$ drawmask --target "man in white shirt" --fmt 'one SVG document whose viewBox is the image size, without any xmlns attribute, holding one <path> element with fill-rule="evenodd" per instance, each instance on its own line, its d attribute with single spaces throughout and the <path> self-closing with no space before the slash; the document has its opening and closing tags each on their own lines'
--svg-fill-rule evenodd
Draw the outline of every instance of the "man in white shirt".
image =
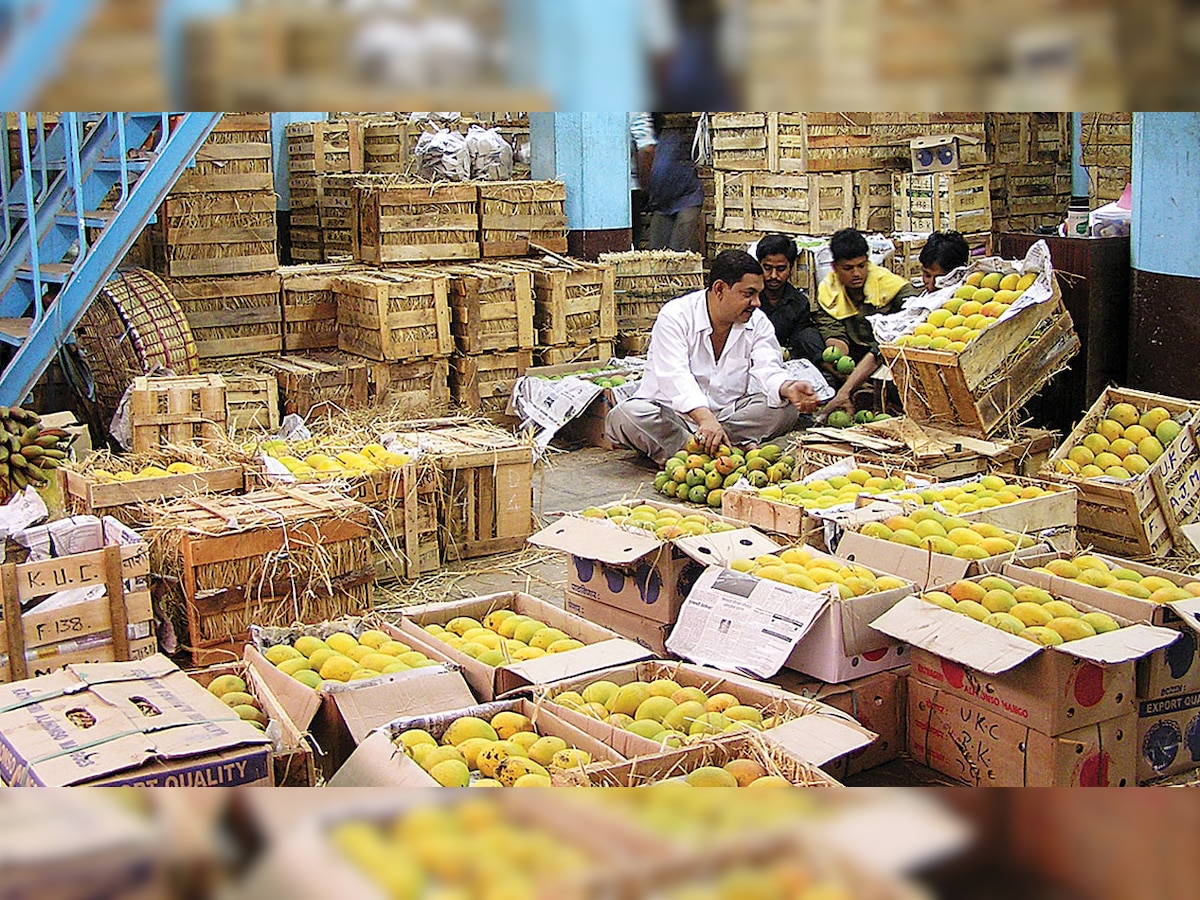
<svg viewBox="0 0 1200 900">
<path fill-rule="evenodd" d="M 640 451 L 662 465 L 694 436 L 710 455 L 722 446 L 741 446 L 760 443 L 795 428 L 799 413 L 813 413 L 819 405 L 811 385 L 793 379 L 782 365 L 782 353 L 772 323 L 760 309 L 760 295 L 765 285 L 760 264 L 746 252 L 732 250 L 720 253 L 713 262 L 707 288 L 670 301 L 661 309 L 653 328 L 644 377 L 635 397 L 617 405 L 606 418 L 606 434 L 611 441 Z"/>
</svg>

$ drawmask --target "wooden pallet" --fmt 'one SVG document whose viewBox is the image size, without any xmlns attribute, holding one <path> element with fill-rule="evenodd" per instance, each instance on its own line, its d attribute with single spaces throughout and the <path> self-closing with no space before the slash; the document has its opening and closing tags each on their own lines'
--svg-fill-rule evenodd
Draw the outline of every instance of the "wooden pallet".
<svg viewBox="0 0 1200 900">
<path fill-rule="evenodd" d="M 530 350 L 535 346 L 533 284 L 533 272 L 498 268 L 482 264 L 446 265 L 416 270 L 446 277 L 451 317 L 451 327 L 459 354 L 476 355 L 491 351 Z"/>
<path fill-rule="evenodd" d="M 442 536 L 442 552 L 446 562 L 520 550 L 533 529 L 532 502 L 533 455 L 530 446 L 500 430 L 465 424 L 458 420 L 433 420 L 427 423 L 410 422 L 401 438 L 419 442 L 442 475 L 438 518 Z"/>
<path fill-rule="evenodd" d="M 225 435 L 227 415 L 225 381 L 220 375 L 202 375 L 158 378 L 143 376 L 135 377 L 130 397 L 129 413 L 132 432 L 132 452 L 137 453 L 149 452 L 166 443 L 181 445 L 221 440 Z"/>
<path fill-rule="evenodd" d="M 783 175 L 761 172 L 730 173 L 718 171 L 715 176 L 715 229 L 719 231 L 752 232 L 759 238 L 764 231 L 792 234 L 827 235 L 856 224 L 854 173 L 801 175 Z"/>
<path fill-rule="evenodd" d="M 317 621 L 370 610 L 375 573 L 371 563 L 369 513 L 363 505 L 328 488 L 298 486 L 257 491 L 238 497 L 183 501 L 164 509 L 164 522 L 178 522 L 173 527 L 162 523 L 149 532 L 153 572 L 164 577 L 162 588 L 185 607 L 189 646 L 202 649 L 248 638 L 250 625 L 288 625 L 298 621 Z"/>
<path fill-rule="evenodd" d="M 364 169 L 362 124 L 359 119 L 348 119 L 336 123 L 326 122 L 293 123 L 286 126 L 289 173 L 296 174 L 304 173 L 323 174 L 362 173 Z"/>
<path fill-rule="evenodd" d="M 338 309 L 339 349 L 380 361 L 403 361 L 413 359 L 450 356 L 454 348 L 445 277 L 434 273 L 408 274 L 397 271 L 384 272 L 367 272 L 338 276 L 335 282 Z"/>
<path fill-rule="evenodd" d="M 148 657 L 157 651 L 150 594 L 144 581 L 149 571 L 146 544 L 112 545 L 95 552 L 73 554 L 32 563 L 9 563 L 0 567 L 0 612 L 4 627 L 0 631 L 0 682 L 18 681 L 47 674 L 71 663 L 121 661 Z M 103 585 L 106 594 L 95 599 L 52 610 L 39 608 L 47 598 L 61 590 Z"/>
<path fill-rule="evenodd" d="M 1200 444 L 1196 433 L 1200 430 L 1200 403 L 1155 394 L 1112 387 L 1106 389 L 1073 431 L 1047 462 L 1042 476 L 1073 485 L 1079 492 L 1078 506 L 1079 540 L 1081 545 L 1126 558 L 1175 555 L 1194 558 L 1195 552 L 1179 528 L 1200 520 Z M 1156 405 L 1165 408 L 1185 427 L 1178 438 L 1144 474 L 1123 484 L 1085 479 L 1056 472 L 1056 464 L 1069 456 L 1070 451 L 1089 434 L 1113 405 L 1123 402 L 1133 404 L 1141 413 Z"/>
<path fill-rule="evenodd" d="M 524 181 L 482 182 L 478 183 L 481 253 L 484 258 L 493 257 L 527 256 L 530 252 L 530 243 L 557 253 L 567 253 L 566 185 L 557 181 Z"/>
<path fill-rule="evenodd" d="M 359 189 L 360 251 L 363 261 L 379 264 L 436 260 L 475 259 L 480 258 L 478 196 L 474 184 L 396 184 L 392 181 L 376 187 L 366 180 Z"/>
<path fill-rule="evenodd" d="M 451 396 L 457 404 L 473 412 L 494 412 L 499 405 L 501 411 L 506 407 L 515 383 L 533 364 L 533 350 L 519 350 L 508 352 L 494 352 L 477 356 L 460 355 L 453 358 L 451 372 Z"/>
<path fill-rule="evenodd" d="M 938 230 L 956 230 L 965 234 L 992 231 L 992 200 L 990 190 L 990 171 L 986 168 L 960 170 L 956 172 L 921 175 L 910 173 L 897 173 L 893 175 L 893 210 L 895 231 L 926 233 Z"/>
<path fill-rule="evenodd" d="M 1014 426 L 1021 407 L 1070 362 L 1081 346 L 1056 285 L 1054 299 L 1028 307 L 1013 318 L 992 326 L 960 353 L 882 344 L 881 351 L 889 366 L 907 416 L 912 420 L 960 430 L 982 439 Z"/>
<path fill-rule="evenodd" d="M 280 268 L 279 274 L 281 281 L 281 299 L 284 352 L 308 350 L 337 349 L 337 302 L 334 287 L 335 277 L 353 270 L 349 265 L 305 265 Z"/>
<path fill-rule="evenodd" d="M 279 276 L 273 273 L 241 277 L 190 279 L 170 279 L 167 284 L 183 309 L 195 340 L 199 358 L 203 360 L 263 353 L 276 354 L 283 350 L 283 331 Z"/>
</svg>

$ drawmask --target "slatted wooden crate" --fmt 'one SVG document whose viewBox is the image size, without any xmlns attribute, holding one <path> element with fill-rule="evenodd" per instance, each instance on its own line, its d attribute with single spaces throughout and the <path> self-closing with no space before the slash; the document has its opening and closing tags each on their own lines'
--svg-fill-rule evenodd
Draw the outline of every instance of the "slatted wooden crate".
<svg viewBox="0 0 1200 900">
<path fill-rule="evenodd" d="M 199 358 L 203 360 L 260 353 L 275 354 L 283 348 L 283 330 L 280 294 L 280 277 L 273 273 L 245 277 L 169 279 L 167 284 L 183 309 L 195 340 Z"/>
<path fill-rule="evenodd" d="M 156 377 L 140 376 L 134 379 L 129 406 L 133 453 L 149 453 L 163 444 L 187 445 L 221 440 L 225 434 L 227 417 L 225 381 L 219 374 L 175 377 Z"/>
<path fill-rule="evenodd" d="M 289 173 L 338 174 L 364 172 L 362 122 L 357 119 L 348 119 L 336 123 L 326 122 L 293 123 L 286 127 Z"/>
<path fill-rule="evenodd" d="M 244 492 L 245 472 L 243 466 L 234 464 L 216 465 L 193 474 L 173 474 L 152 478 L 139 478 L 127 481 L 116 481 L 100 473 L 114 473 L 121 470 L 140 471 L 140 466 L 125 457 L 113 457 L 110 465 L 97 466 L 97 457 L 92 457 L 82 471 L 60 468 L 60 484 L 66 510 L 71 515 L 111 516 L 131 528 L 145 525 L 150 505 L 186 496 Z"/>
<path fill-rule="evenodd" d="M 699 254 L 673 251 L 634 251 L 630 252 L 602 254 L 598 262 L 613 266 L 617 324 L 622 333 L 651 329 L 660 309 L 666 302 L 704 287 L 703 259 Z"/>
<path fill-rule="evenodd" d="M 340 262 L 358 259 L 360 255 L 359 218 L 357 184 L 361 176 L 341 175 L 330 175 L 321 177 L 321 189 L 318 203 L 323 245 L 324 259 L 328 262 Z"/>
<path fill-rule="evenodd" d="M 331 353 L 319 353 L 306 356 L 287 356 L 276 358 L 259 358 L 256 363 L 258 367 L 275 375 L 279 386 L 282 411 L 285 415 L 296 414 L 306 419 L 315 412 L 364 409 L 369 405 L 369 375 L 367 361 L 349 354 Z"/>
<path fill-rule="evenodd" d="M 412 158 L 412 154 L 419 132 L 408 125 L 407 121 L 368 121 L 363 128 L 364 152 L 364 171 L 373 174 L 406 174 L 409 170 Z"/>
<path fill-rule="evenodd" d="M 1116 112 L 1112 113 L 1081 113 L 1080 155 L 1082 164 L 1089 167 L 1115 167 L 1130 168 L 1132 164 L 1132 112 Z"/>
<path fill-rule="evenodd" d="M 481 254 L 485 258 L 529 255 L 531 242 L 544 249 L 559 253 L 567 253 L 566 186 L 561 181 L 524 181 L 482 182 L 478 184 Z"/>
<path fill-rule="evenodd" d="M 388 407 L 390 412 L 403 415 L 424 417 L 445 413 L 450 405 L 451 394 L 449 385 L 450 359 L 441 358 L 404 362 L 380 362 L 367 360 L 369 403 L 375 407 Z"/>
<path fill-rule="evenodd" d="M 451 394 L 454 401 L 472 412 L 480 413 L 503 412 L 511 395 L 514 384 L 533 364 L 533 353 L 531 349 L 506 352 L 493 352 L 476 356 L 456 356 L 451 362 Z"/>
<path fill-rule="evenodd" d="M 214 184 L 208 189 L 172 193 L 162 204 L 152 234 L 156 268 L 160 273 L 177 278 L 222 276 L 274 271 L 278 265 L 277 244 L 276 199 L 272 189 L 235 189 L 221 186 L 219 176 L 205 176 Z M 243 179 L 263 179 L 270 185 L 271 175 L 227 175 L 230 183 L 242 183 Z"/>
<path fill-rule="evenodd" d="M 297 486 L 254 491 L 245 496 L 187 500 L 165 507 L 146 535 L 151 548 L 151 570 L 159 582 L 165 608 L 187 637 L 186 647 L 205 649 L 246 640 L 251 624 L 284 626 L 297 622 L 316 622 L 370 611 L 375 574 L 371 560 L 369 513 L 365 506 L 327 487 Z"/>
<path fill-rule="evenodd" d="M 928 233 L 939 230 L 956 230 L 965 234 L 992 231 L 992 199 L 990 191 L 990 174 L 987 168 L 960 170 L 956 172 L 925 175 L 909 173 L 894 173 L 893 178 L 893 203 L 894 225 L 896 231 Z"/>
<path fill-rule="evenodd" d="M 986 140 L 985 114 L 978 112 L 876 112 L 871 114 L 871 155 L 874 168 L 911 170 L 911 154 L 910 141 L 915 138 L 930 136 L 958 135 L 972 140 L 959 140 L 958 145 L 960 164 L 964 166 L 986 165 L 990 160 Z"/>
<path fill-rule="evenodd" d="M 1007 215 L 1015 217 L 1030 216 L 1049 216 L 1061 218 L 1065 215 L 1071 194 L 1070 166 L 1051 164 L 1034 165 L 1008 167 L 1003 185 Z"/>
<path fill-rule="evenodd" d="M 438 521 L 441 530 L 443 559 L 448 561 L 472 558 L 521 549 L 533 529 L 532 508 L 533 455 L 531 446 L 506 432 L 453 419 L 408 422 L 401 439 L 420 443 L 441 474 Z"/>
<path fill-rule="evenodd" d="M 890 261 L 888 267 L 897 274 L 916 282 L 922 278 L 923 270 L 919 257 L 927 242 L 929 235 L 917 236 L 906 233 L 892 234 L 892 239 L 896 246 L 896 253 Z M 985 233 L 964 235 L 970 248 L 972 260 L 992 255 L 992 233 Z"/>
<path fill-rule="evenodd" d="M 888 234 L 894 230 L 893 191 L 892 174 L 885 170 L 862 170 L 854 173 L 854 227 L 863 232 Z"/>
<path fill-rule="evenodd" d="M 352 266 L 336 264 L 285 267 L 279 268 L 283 332 L 283 350 L 287 352 L 307 350 L 337 349 L 337 304 L 334 282 L 337 276 L 352 271 Z"/>
<path fill-rule="evenodd" d="M 51 673 L 71 663 L 125 661 L 147 657 L 157 652 L 151 597 L 145 580 L 149 570 L 146 544 L 136 543 L 121 546 L 113 545 L 94 552 L 72 554 L 30 563 L 8 563 L 0 568 L 0 660 L 0 682 L 18 681 Z M 105 593 L 97 598 L 50 609 L 44 607 L 50 596 L 65 589 L 80 589 L 103 586 Z"/>
<path fill-rule="evenodd" d="M 360 251 L 363 261 L 379 264 L 449 259 L 476 259 L 480 258 L 478 198 L 477 190 L 474 184 L 406 184 L 386 175 L 382 181 L 363 181 L 359 187 Z"/>
<path fill-rule="evenodd" d="M 841 171 L 873 167 L 874 163 L 871 156 L 871 115 L 866 113 L 740 112 L 713 114 L 710 118 L 713 147 L 713 168 L 719 171 L 732 172 L 750 171 L 783 174 L 798 174 L 820 171 Z"/>
<path fill-rule="evenodd" d="M 1027 112 L 1023 113 L 986 113 L 987 147 L 990 157 L 986 162 L 1002 165 L 1020 165 L 1069 162 L 1071 149 L 1071 113 L 1049 112 Z"/>
<path fill-rule="evenodd" d="M 563 258 L 554 261 L 534 260 L 506 260 L 495 264 L 507 270 L 532 271 L 534 284 L 535 322 L 540 343 L 551 346 L 570 346 L 583 347 L 595 342 L 611 341 L 617 334 L 614 272 L 610 266 Z"/>
<path fill-rule="evenodd" d="M 184 173 L 172 188 L 172 194 L 183 192 L 234 191 L 273 191 L 272 168 L 271 113 L 224 113 L 196 155 L 195 166 Z"/>
<path fill-rule="evenodd" d="M 570 345 L 562 347 L 541 347 L 536 354 L 536 362 L 541 366 L 553 366 L 584 362 L 606 363 L 616 355 L 617 343 L 612 340 L 605 341 L 593 341 L 583 345 Z"/>
<path fill-rule="evenodd" d="M 444 276 L 447 280 L 452 330 L 459 354 L 478 355 L 489 351 L 528 350 L 535 347 L 533 275 L 531 271 L 499 268 L 482 264 L 445 265 L 406 270 Z"/>
<path fill-rule="evenodd" d="M 854 177 L 852 173 L 810 175 L 784 175 L 755 172 L 733 173 L 716 171 L 716 209 L 714 225 L 717 231 L 741 231 L 757 233 L 755 239 L 765 232 L 780 232 L 790 234 L 828 235 L 855 224 L 855 202 Z"/>
<path fill-rule="evenodd" d="M 907 416 L 913 420 L 956 429 L 984 438 L 1014 426 L 1021 407 L 1064 368 L 1081 347 L 1056 285 L 1054 299 L 1030 306 L 1010 319 L 992 326 L 960 353 L 883 344 L 880 349 L 889 366 Z"/>
<path fill-rule="evenodd" d="M 338 276 L 335 282 L 338 306 L 339 349 L 380 361 L 403 361 L 412 359 L 450 357 L 454 347 L 445 277 L 428 273 L 412 275 L 398 271 L 368 272 Z"/>
<path fill-rule="evenodd" d="M 1078 490 L 1078 536 L 1080 544 L 1126 558 L 1173 555 L 1195 557 L 1189 541 L 1180 532 L 1181 527 L 1200 520 L 1200 444 L 1196 433 L 1200 428 L 1200 403 L 1156 394 L 1111 387 L 1106 389 L 1066 440 L 1055 452 L 1044 468 L 1043 476 L 1071 484 Z M 1071 450 L 1085 438 L 1116 403 L 1130 403 L 1142 413 L 1155 406 L 1164 407 L 1183 428 L 1179 435 L 1144 474 L 1126 482 L 1096 481 L 1058 472 L 1057 463 L 1068 458 Z"/>
<path fill-rule="evenodd" d="M 635 356 L 644 357 L 648 350 L 651 336 L 650 332 L 623 332 L 618 335 L 617 348 L 618 354 L 623 357 L 628 356 Z"/>
<path fill-rule="evenodd" d="M 246 431 L 266 431 L 272 434 L 277 433 L 280 423 L 278 382 L 272 375 L 240 373 L 225 373 L 227 409 L 227 425 L 232 435 Z"/>
<path fill-rule="evenodd" d="M 1089 178 L 1093 205 L 1113 202 L 1121 197 L 1125 188 L 1132 180 L 1132 167 L 1120 167 L 1096 166 L 1089 169 Z"/>
</svg>

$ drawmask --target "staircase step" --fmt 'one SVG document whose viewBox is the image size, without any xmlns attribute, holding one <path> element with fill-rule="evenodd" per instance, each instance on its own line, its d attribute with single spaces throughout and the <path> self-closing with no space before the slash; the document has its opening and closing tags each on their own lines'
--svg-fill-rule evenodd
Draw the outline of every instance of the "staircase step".
<svg viewBox="0 0 1200 900">
<path fill-rule="evenodd" d="M 116 210 L 103 210 L 85 211 L 84 216 L 84 222 L 88 227 L 99 228 L 106 227 L 116 215 Z M 76 224 L 74 213 L 62 213 L 56 216 L 56 223 L 72 227 Z M 26 219 L 25 204 L 13 204 L 9 206 L 11 216 L 18 219 Z"/>
<path fill-rule="evenodd" d="M 33 322 L 33 318 L 0 318 L 0 342 L 18 346 L 28 338 Z"/>
<path fill-rule="evenodd" d="M 40 264 L 41 279 L 43 283 L 65 283 L 71 275 L 73 267 L 71 263 L 54 263 L 50 264 Z M 33 281 L 33 270 L 31 266 L 19 266 L 16 271 L 16 278 L 27 281 Z"/>
<path fill-rule="evenodd" d="M 121 161 L 117 158 L 100 158 L 93 165 L 92 170 L 99 172 L 121 172 Z M 145 171 L 152 162 L 152 158 L 140 157 L 126 160 L 126 171 L 133 173 L 140 173 Z M 47 168 L 57 171 L 67 168 L 66 160 L 61 157 L 47 159 Z"/>
</svg>

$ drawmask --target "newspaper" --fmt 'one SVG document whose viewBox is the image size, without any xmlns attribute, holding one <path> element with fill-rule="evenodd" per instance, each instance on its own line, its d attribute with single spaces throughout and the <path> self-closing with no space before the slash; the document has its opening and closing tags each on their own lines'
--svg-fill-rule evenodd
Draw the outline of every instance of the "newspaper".
<svg viewBox="0 0 1200 900">
<path fill-rule="evenodd" d="M 584 378 L 569 376 L 555 381 L 534 377 L 520 377 L 514 384 L 511 404 L 522 421 L 522 427 L 535 426 L 534 442 L 539 453 L 543 453 L 555 435 L 565 424 L 583 413 L 592 402 L 604 389 L 597 384 Z M 636 390 L 637 382 L 620 387 Z"/>
<path fill-rule="evenodd" d="M 816 593 L 723 568 L 710 567 L 702 574 L 683 604 L 676 624 L 665 645 L 670 652 L 697 663 L 758 678 L 767 678 L 777 673 L 826 606 L 834 600 L 835 586 Z"/>
</svg>

